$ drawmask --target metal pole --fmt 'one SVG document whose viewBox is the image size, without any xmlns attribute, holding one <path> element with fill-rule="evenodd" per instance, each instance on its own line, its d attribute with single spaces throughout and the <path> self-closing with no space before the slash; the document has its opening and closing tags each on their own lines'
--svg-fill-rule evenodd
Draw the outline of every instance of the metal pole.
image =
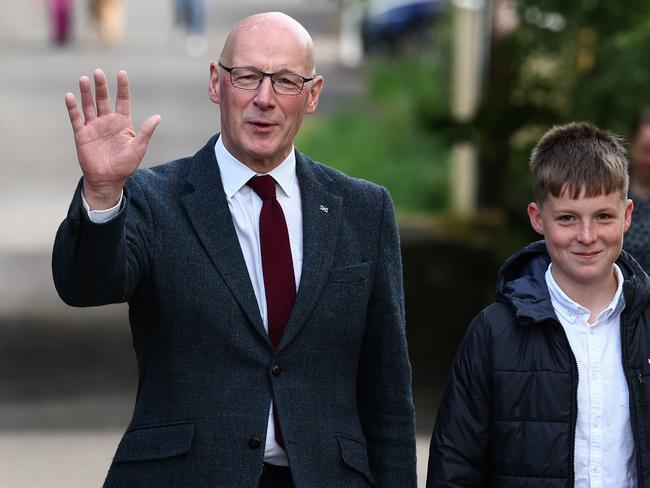
<svg viewBox="0 0 650 488">
<path fill-rule="evenodd" d="M 486 2 L 482 0 L 452 0 L 453 37 L 452 42 L 452 98 L 451 109 L 453 117 L 460 122 L 467 122 L 475 116 L 479 104 L 483 65 L 485 30 L 486 26 L 483 17 L 487 9 Z M 478 157 L 476 147 L 470 142 L 458 142 L 452 147 L 451 186 L 451 206 L 453 212 L 463 217 L 470 218 L 475 215 L 477 207 Z"/>
</svg>

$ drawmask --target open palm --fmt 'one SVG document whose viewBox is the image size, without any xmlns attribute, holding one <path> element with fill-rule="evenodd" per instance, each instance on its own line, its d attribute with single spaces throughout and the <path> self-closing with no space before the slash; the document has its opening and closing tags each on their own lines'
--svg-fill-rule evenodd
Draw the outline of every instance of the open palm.
<svg viewBox="0 0 650 488">
<path fill-rule="evenodd" d="M 84 175 L 84 188 L 100 190 L 112 189 L 120 191 L 129 176 L 134 173 L 141 163 L 152 135 L 161 118 L 157 115 L 148 118 L 137 134 L 133 129 L 130 113 L 130 95 L 127 75 L 125 71 L 119 71 L 117 79 L 117 96 L 114 112 L 111 107 L 106 77 L 103 71 L 97 69 L 94 73 L 95 93 L 95 101 L 91 91 L 90 80 L 86 77 L 81 77 L 79 83 L 81 98 L 81 112 L 72 93 L 67 93 L 65 99 L 73 130 L 80 167 Z"/>
</svg>

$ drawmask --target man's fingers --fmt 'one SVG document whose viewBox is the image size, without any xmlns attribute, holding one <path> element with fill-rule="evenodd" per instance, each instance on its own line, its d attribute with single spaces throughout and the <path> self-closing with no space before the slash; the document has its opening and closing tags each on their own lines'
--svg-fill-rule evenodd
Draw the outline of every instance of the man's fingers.
<svg viewBox="0 0 650 488">
<path fill-rule="evenodd" d="M 97 110 L 97 115 L 100 116 L 110 114 L 111 110 L 108 86 L 105 74 L 101 69 L 97 69 L 93 72 L 95 87 L 95 94 Z"/>
<path fill-rule="evenodd" d="M 154 131 L 159 123 L 161 119 L 160 115 L 154 115 L 145 120 L 136 136 L 136 148 L 137 152 L 141 159 L 143 158 L 147 148 L 149 142 L 152 136 Z"/>
<path fill-rule="evenodd" d="M 76 99 L 72 93 L 68 92 L 65 96 L 65 101 L 69 116 L 72 126 L 74 132 L 78 131 L 78 130 L 84 126 L 84 123 L 80 112 L 77 106 Z"/>
<path fill-rule="evenodd" d="M 91 87 L 89 78 L 83 75 L 79 80 L 79 84 L 82 110 L 85 118 L 85 123 L 89 123 L 96 118 L 96 113 L 95 106 L 91 90 Z"/>
<path fill-rule="evenodd" d="M 130 94 L 129 90 L 128 77 L 126 71 L 118 71 L 117 80 L 116 111 L 118 113 L 126 116 L 130 116 Z"/>
</svg>

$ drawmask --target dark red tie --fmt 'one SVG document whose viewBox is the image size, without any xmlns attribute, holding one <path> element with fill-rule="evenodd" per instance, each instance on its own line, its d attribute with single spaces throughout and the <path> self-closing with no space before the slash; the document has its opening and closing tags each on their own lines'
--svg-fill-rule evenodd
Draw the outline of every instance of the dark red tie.
<svg viewBox="0 0 650 488">
<path fill-rule="evenodd" d="M 270 175 L 252 177 L 247 183 L 263 201 L 259 223 L 262 264 L 267 306 L 268 326 L 268 333 L 273 344 L 277 349 L 295 301 L 296 293 L 295 279 L 288 232 L 286 221 L 282 208 L 276 197 L 276 182 Z M 275 407 L 274 409 L 275 433 L 276 440 L 280 446 L 284 447 L 281 435 L 280 426 Z"/>
</svg>

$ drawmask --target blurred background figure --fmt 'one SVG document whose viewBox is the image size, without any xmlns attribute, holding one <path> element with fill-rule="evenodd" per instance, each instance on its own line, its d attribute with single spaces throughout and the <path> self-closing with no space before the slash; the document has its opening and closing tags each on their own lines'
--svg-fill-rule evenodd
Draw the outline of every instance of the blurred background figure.
<svg viewBox="0 0 650 488">
<path fill-rule="evenodd" d="M 89 8 L 92 20 L 94 24 L 100 40 L 102 44 L 109 46 L 114 45 L 120 42 L 123 36 L 124 26 L 124 11 L 121 0 L 90 0 Z"/>
<path fill-rule="evenodd" d="M 385 50 L 394 53 L 399 53 L 414 47 L 428 46 L 432 41 L 435 21 L 442 17 L 448 8 L 448 2 L 444 0 L 372 0 L 367 2 L 367 11 L 361 27 L 364 50 L 369 53 Z"/>
<path fill-rule="evenodd" d="M 198 57 L 202 55 L 207 48 L 207 41 L 205 35 L 206 11 L 205 0 L 174 0 L 174 26 L 179 29 L 184 40 L 186 52 L 193 57 Z"/>
<path fill-rule="evenodd" d="M 52 39 L 55 44 L 62 45 L 66 44 L 70 38 L 72 14 L 72 0 L 49 0 L 49 4 Z"/>
<path fill-rule="evenodd" d="M 646 272 L 650 274 L 650 107 L 646 107 L 639 114 L 632 125 L 629 135 L 629 155 L 631 166 L 630 198 L 634 201 L 634 211 L 632 217 L 632 225 L 625 237 L 624 248 L 634 256 Z"/>
</svg>

